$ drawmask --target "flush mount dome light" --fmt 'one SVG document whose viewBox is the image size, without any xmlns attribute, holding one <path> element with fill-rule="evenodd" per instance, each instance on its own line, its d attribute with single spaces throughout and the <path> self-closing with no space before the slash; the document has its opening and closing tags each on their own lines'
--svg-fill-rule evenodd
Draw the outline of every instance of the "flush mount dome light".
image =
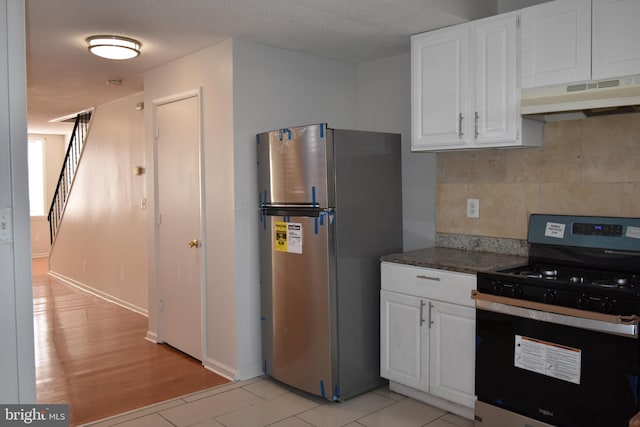
<svg viewBox="0 0 640 427">
<path fill-rule="evenodd" d="M 141 43 L 133 39 L 119 36 L 103 35 L 98 36 L 93 36 L 86 39 L 89 51 L 98 56 L 109 59 L 122 60 L 133 58 L 140 54 Z"/>
</svg>

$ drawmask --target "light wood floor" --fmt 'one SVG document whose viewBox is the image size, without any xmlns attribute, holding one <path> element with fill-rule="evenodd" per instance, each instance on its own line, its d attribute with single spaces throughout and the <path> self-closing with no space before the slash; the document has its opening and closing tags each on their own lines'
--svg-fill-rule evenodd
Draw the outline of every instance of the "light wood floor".
<svg viewBox="0 0 640 427">
<path fill-rule="evenodd" d="M 37 394 L 38 404 L 70 403 L 70 420 L 72 426 L 103 418 L 225 383 L 229 381 L 205 369 L 200 362 L 168 346 L 155 344 L 145 340 L 147 325 L 146 317 L 105 301 L 48 276 L 47 258 L 33 259 L 34 324 Z"/>
</svg>

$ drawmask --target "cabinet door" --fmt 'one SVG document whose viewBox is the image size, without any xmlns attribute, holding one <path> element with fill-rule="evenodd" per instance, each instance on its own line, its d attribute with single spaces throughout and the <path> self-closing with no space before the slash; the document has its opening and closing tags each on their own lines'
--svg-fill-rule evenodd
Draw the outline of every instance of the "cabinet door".
<svg viewBox="0 0 640 427">
<path fill-rule="evenodd" d="M 392 292 L 381 291 L 381 377 L 424 391 L 428 391 L 428 353 L 426 349 L 428 337 L 426 333 L 427 329 L 424 325 L 424 309 L 426 301 L 418 298 Z"/>
<path fill-rule="evenodd" d="M 549 2 L 523 9 L 521 16 L 522 48 L 521 52 L 522 57 L 521 86 L 525 88 L 573 82 L 591 79 L 591 0 L 563 0 Z"/>
<path fill-rule="evenodd" d="M 472 119 L 463 115 L 466 110 L 465 100 L 467 95 L 468 28 L 464 26 L 458 26 L 412 36 L 411 42 L 412 132 L 412 150 L 433 149 L 440 147 L 454 147 L 465 143 L 464 121 Z"/>
<path fill-rule="evenodd" d="M 638 20 L 640 16 L 640 0 L 593 0 L 593 32 L 592 69 L 593 79 L 602 79 L 625 76 L 640 73 L 640 43 L 638 43 Z"/>
<path fill-rule="evenodd" d="M 516 60 L 517 18 L 514 14 L 503 17 L 481 21 L 473 27 L 473 39 L 475 43 L 475 115 L 473 128 L 475 144 L 508 142 L 512 143 L 519 136 L 518 127 L 518 96 L 516 84 Z"/>
<path fill-rule="evenodd" d="M 474 381 L 475 369 L 475 309 L 456 305 L 438 302 L 432 302 L 428 310 L 430 326 L 430 390 L 432 394 L 473 409 L 475 401 Z"/>
</svg>

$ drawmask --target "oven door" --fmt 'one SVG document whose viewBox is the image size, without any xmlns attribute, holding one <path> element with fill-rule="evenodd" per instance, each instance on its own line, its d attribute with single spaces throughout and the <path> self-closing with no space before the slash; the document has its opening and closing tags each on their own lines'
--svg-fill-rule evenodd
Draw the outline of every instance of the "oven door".
<svg viewBox="0 0 640 427">
<path fill-rule="evenodd" d="M 638 323 L 627 324 L 613 323 L 541 311 L 482 300 L 476 300 L 477 313 L 476 340 L 476 393 L 478 400 L 476 415 L 476 426 L 536 426 L 625 427 L 638 410 L 639 343 L 638 338 Z M 514 421 L 517 413 L 523 421 Z M 527 422 L 527 418 L 539 422 Z"/>
</svg>

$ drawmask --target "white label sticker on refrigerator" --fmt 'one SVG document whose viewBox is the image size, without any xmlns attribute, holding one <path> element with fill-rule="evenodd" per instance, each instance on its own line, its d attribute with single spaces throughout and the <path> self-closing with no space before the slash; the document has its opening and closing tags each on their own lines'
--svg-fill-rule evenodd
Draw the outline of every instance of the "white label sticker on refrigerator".
<svg viewBox="0 0 640 427">
<path fill-rule="evenodd" d="M 545 234 L 546 237 L 560 238 L 564 238 L 565 228 L 565 224 L 548 222 L 546 225 Z"/>
<path fill-rule="evenodd" d="M 514 366 L 527 370 L 576 384 L 580 384 L 581 368 L 581 350 L 569 347 L 518 335 L 515 335 Z"/>
<path fill-rule="evenodd" d="M 298 223 L 287 223 L 287 234 L 288 248 L 288 252 L 302 254 L 302 240 L 303 236 L 302 231 L 302 224 Z"/>
<path fill-rule="evenodd" d="M 626 237 L 631 238 L 640 239 L 640 227 L 628 226 L 626 232 Z"/>
</svg>

